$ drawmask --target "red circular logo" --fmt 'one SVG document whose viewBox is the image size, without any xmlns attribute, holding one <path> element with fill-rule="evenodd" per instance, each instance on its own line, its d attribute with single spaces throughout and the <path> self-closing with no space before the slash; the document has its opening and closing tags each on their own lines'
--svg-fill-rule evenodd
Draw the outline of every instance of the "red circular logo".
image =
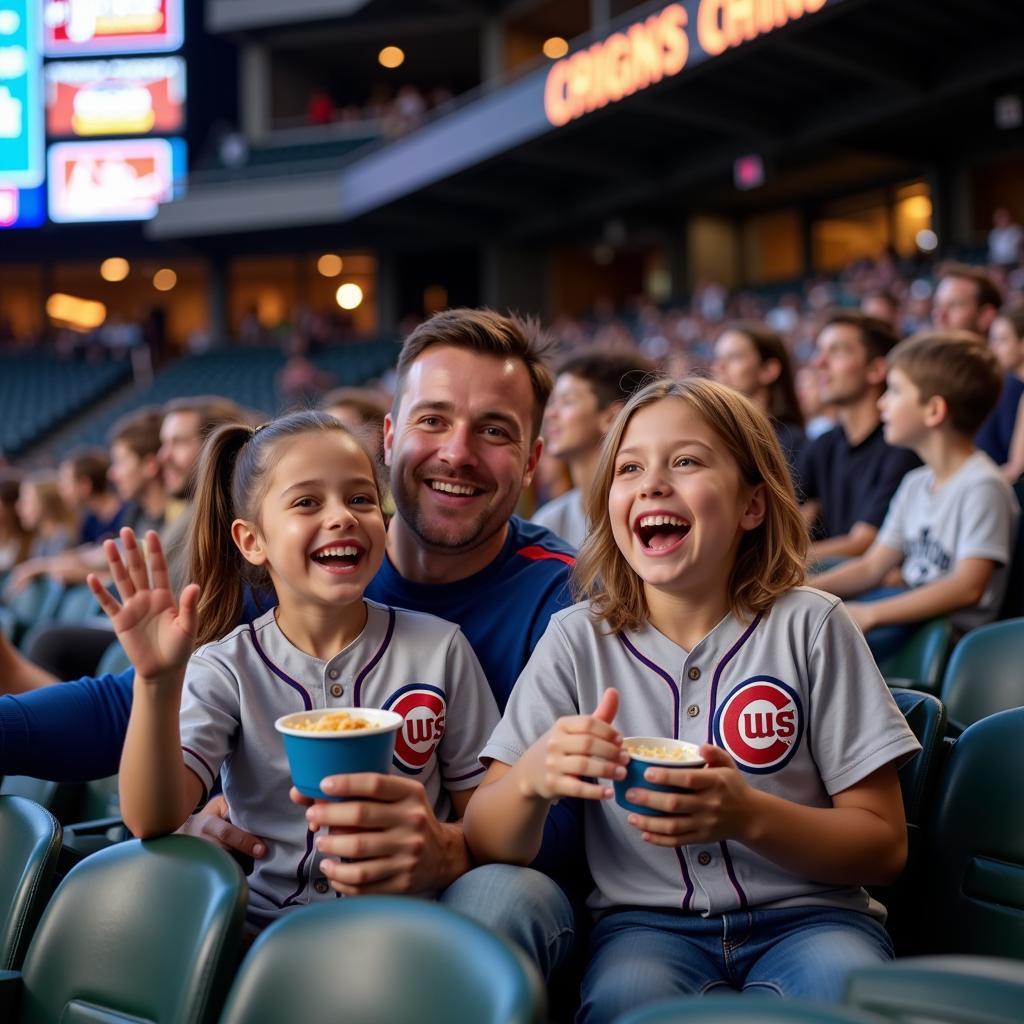
<svg viewBox="0 0 1024 1024">
<path fill-rule="evenodd" d="M 789 761 L 798 747 L 803 727 L 802 707 L 797 692 L 777 679 L 762 677 L 742 682 L 730 695 L 716 715 L 714 731 L 716 742 L 728 751 L 741 768 L 751 773 L 765 773 L 777 770 Z"/>
<path fill-rule="evenodd" d="M 396 734 L 395 761 L 399 768 L 412 773 L 418 773 L 428 763 L 445 732 L 446 702 L 443 691 L 431 686 L 414 684 L 401 690 L 386 701 L 382 707 L 402 715 L 404 721 Z"/>
</svg>

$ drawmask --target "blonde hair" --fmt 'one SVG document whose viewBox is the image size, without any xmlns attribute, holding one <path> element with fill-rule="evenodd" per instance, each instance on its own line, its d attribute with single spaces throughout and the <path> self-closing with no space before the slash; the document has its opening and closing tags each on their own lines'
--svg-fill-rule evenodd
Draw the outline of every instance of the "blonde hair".
<svg viewBox="0 0 1024 1024">
<path fill-rule="evenodd" d="M 680 380 L 658 379 L 635 394 L 626 404 L 606 435 L 586 508 L 592 529 L 580 552 L 574 572 L 574 585 L 578 598 L 590 600 L 594 621 L 606 623 L 612 632 L 639 629 L 649 615 L 643 582 L 616 545 L 608 513 L 608 499 L 614 477 L 615 459 L 630 420 L 639 410 L 668 399 L 682 401 L 720 437 L 737 466 L 745 486 L 765 485 L 765 521 L 743 535 L 729 578 L 729 607 L 740 619 L 767 611 L 780 595 L 804 582 L 808 538 L 786 462 L 769 419 L 752 402 L 730 388 L 705 378 L 690 377 Z"/>
</svg>

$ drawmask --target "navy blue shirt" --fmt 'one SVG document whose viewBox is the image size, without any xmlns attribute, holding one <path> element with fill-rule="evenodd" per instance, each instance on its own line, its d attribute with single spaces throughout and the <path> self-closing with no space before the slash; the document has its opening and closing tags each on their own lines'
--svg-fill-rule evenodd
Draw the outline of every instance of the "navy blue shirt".
<svg viewBox="0 0 1024 1024">
<path fill-rule="evenodd" d="M 883 427 L 881 423 L 859 444 L 851 445 L 842 426 L 838 425 L 807 444 L 801 456 L 796 482 L 798 495 L 805 500 L 817 500 L 819 504 L 819 529 L 815 535 L 817 539 L 841 536 L 849 533 L 856 522 L 863 522 L 880 529 L 893 495 L 906 473 L 920 466 L 921 462 L 911 450 L 888 445 L 884 438 Z"/>
<path fill-rule="evenodd" d="M 1016 422 L 1021 399 L 1024 395 L 1024 382 L 1014 374 L 1005 374 L 1003 381 L 1003 385 L 999 400 L 994 410 L 982 425 L 975 437 L 976 446 L 987 453 L 998 466 L 1008 462 L 1010 445 Z"/>
</svg>

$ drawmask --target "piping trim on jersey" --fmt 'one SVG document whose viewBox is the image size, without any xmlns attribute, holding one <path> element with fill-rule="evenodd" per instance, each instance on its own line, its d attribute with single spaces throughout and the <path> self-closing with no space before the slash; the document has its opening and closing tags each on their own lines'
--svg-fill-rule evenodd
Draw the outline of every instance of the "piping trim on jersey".
<svg viewBox="0 0 1024 1024">
<path fill-rule="evenodd" d="M 475 769 L 463 775 L 452 777 L 448 777 L 443 780 L 446 782 L 460 782 L 474 777 L 485 771 L 484 766 L 480 766 Z"/>
<path fill-rule="evenodd" d="M 758 613 L 748 627 L 736 642 L 719 661 L 714 672 L 710 695 L 710 704 L 708 716 L 708 743 L 713 744 L 713 725 L 716 711 L 718 686 L 724 669 L 751 636 L 763 617 L 763 613 Z M 744 891 L 739 883 L 726 843 L 723 839 L 720 844 L 728 876 L 743 909 L 747 908 L 748 902 Z"/>
<path fill-rule="evenodd" d="M 200 762 L 208 774 L 211 780 L 211 784 L 216 781 L 216 776 L 208 762 L 196 751 L 189 747 L 182 745 L 181 749 L 193 757 Z M 204 790 L 203 797 L 204 803 L 207 798 L 209 793 L 208 787 L 204 784 L 203 789 Z"/>
<path fill-rule="evenodd" d="M 313 846 L 315 834 L 307 829 L 306 838 L 306 851 L 299 864 L 296 870 L 296 879 L 298 884 L 296 890 L 282 902 L 282 907 L 294 906 L 296 901 L 308 884 L 308 880 L 305 874 L 305 866 L 313 850 Z"/>
<path fill-rule="evenodd" d="M 567 565 L 573 566 L 577 563 L 575 557 L 562 553 L 548 550 L 538 545 L 530 545 L 516 551 L 516 554 L 533 561 L 546 560 L 554 560 L 559 561 Z"/>
<path fill-rule="evenodd" d="M 623 633 L 619 632 L 617 636 L 628 653 L 659 676 L 668 684 L 673 696 L 673 739 L 679 739 L 680 697 L 679 688 L 668 672 L 649 659 L 638 650 Z M 682 906 L 682 910 L 690 910 L 694 889 L 686 863 L 685 857 L 680 849 L 676 847 L 676 852 L 682 874 L 685 890 Z"/>
<path fill-rule="evenodd" d="M 387 630 L 380 647 L 370 661 L 360 672 L 357 676 L 354 685 L 353 707 L 361 707 L 361 687 L 365 678 L 381 659 L 392 639 L 396 620 L 396 614 L 394 608 L 388 606 L 389 619 Z"/>
<path fill-rule="evenodd" d="M 298 692 L 303 700 L 305 711 L 313 710 L 313 703 L 309 692 L 299 683 L 272 662 L 261 646 L 251 621 L 248 626 L 251 639 L 257 654 L 269 669 L 279 678 Z"/>
</svg>

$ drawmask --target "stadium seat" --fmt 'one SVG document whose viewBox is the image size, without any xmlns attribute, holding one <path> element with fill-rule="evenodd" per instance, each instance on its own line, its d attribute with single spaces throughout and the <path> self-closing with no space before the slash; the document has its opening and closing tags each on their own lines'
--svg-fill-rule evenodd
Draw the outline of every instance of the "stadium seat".
<svg viewBox="0 0 1024 1024">
<path fill-rule="evenodd" d="M 944 754 L 943 742 L 946 726 L 946 711 L 941 701 L 928 693 L 904 689 L 892 689 L 893 697 L 922 747 L 921 751 L 899 768 L 899 776 L 907 825 L 908 841 L 907 863 L 899 881 L 891 886 L 872 888 L 872 894 L 884 904 L 889 912 L 887 925 L 898 952 L 912 943 L 921 878 L 920 869 L 926 820 Z"/>
<path fill-rule="evenodd" d="M 947 708 L 950 734 L 958 735 L 968 726 L 991 714 L 1012 708 L 1024 706 L 1024 617 L 978 627 L 965 635 L 953 651 L 943 677 L 940 695 Z"/>
<path fill-rule="evenodd" d="M 858 1009 L 759 995 L 715 995 L 704 997 L 687 997 L 656 1003 L 625 1014 L 616 1020 L 614 1024 L 883 1024 L 885 1019 Z"/>
<path fill-rule="evenodd" d="M 5 595 L 6 606 L 13 618 L 13 639 L 17 644 L 33 626 L 51 620 L 60 602 L 64 589 L 62 585 L 44 577 L 40 577 L 33 580 L 14 594 Z"/>
<path fill-rule="evenodd" d="M 88 624 L 91 619 L 101 618 L 104 624 L 109 622 L 87 584 L 82 584 L 66 588 L 53 614 L 53 621 L 57 623 L 76 625 Z"/>
<path fill-rule="evenodd" d="M 226 853 L 198 839 L 176 835 L 150 841 L 122 843 L 85 859 L 63 880 L 46 909 L 26 952 L 22 971 L 0 974 L 0 1019 L 11 1024 L 135 1021 L 151 1024 L 205 1024 L 215 1021 L 239 954 L 247 891 L 241 872 Z"/>
<path fill-rule="evenodd" d="M 456 1020 L 484 1024 L 526 1024 L 543 1020 L 543 989 L 532 965 L 496 935 L 470 920 L 435 903 L 403 897 L 367 896 L 354 900 L 331 901 L 297 909 L 270 926 L 250 949 L 228 998 L 220 1024 L 279 1024 L 283 1021 L 301 1021 L 305 1024 L 390 1024 L 397 1021 L 415 1021 L 419 1024 L 448 1024 Z"/>
<path fill-rule="evenodd" d="M 848 1005 L 869 1011 L 901 1024 L 912 1024 L 925 1020 L 933 1024 L 1018 1024 L 1024 1017 L 1024 964 L 1011 960 L 984 957 L 948 956 L 903 959 L 886 965 L 856 971 L 850 977 L 844 1001 Z"/>
<path fill-rule="evenodd" d="M 965 953 L 1024 959 L 1024 802 L 1021 791 L 1021 751 L 1024 746 L 1024 708 L 1000 712 L 968 727 L 955 743 L 938 784 L 938 792 L 926 825 L 922 870 L 923 882 L 917 912 L 920 953 Z"/>
<path fill-rule="evenodd" d="M 0 971 L 19 968 L 38 920 L 50 896 L 61 844 L 62 828 L 55 818 L 44 809 L 24 798 L 13 796 L 0 797 L 0 848 L 3 852 L 0 861 Z"/>
<path fill-rule="evenodd" d="M 114 641 L 104 652 L 96 668 L 96 676 L 107 674 L 119 674 L 130 666 L 130 662 L 119 641 Z"/>
<path fill-rule="evenodd" d="M 886 659 L 879 667 L 883 675 L 891 686 L 909 687 L 933 694 L 938 693 L 946 661 L 953 639 L 953 627 L 946 618 L 932 619 L 921 626 L 899 652 Z"/>
</svg>

